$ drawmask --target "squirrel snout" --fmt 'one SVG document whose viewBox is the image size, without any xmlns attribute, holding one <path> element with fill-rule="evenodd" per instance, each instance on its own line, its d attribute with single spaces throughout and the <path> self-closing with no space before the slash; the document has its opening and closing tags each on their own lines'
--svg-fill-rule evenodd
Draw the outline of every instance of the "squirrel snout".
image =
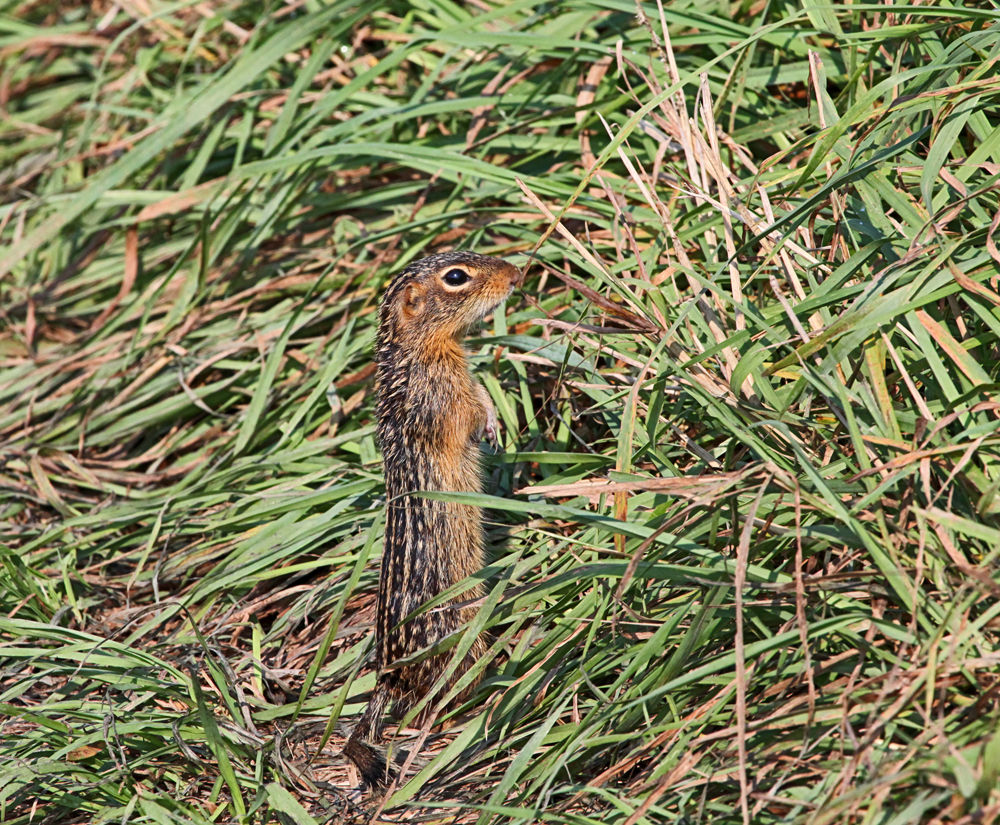
<svg viewBox="0 0 1000 825">
<path fill-rule="evenodd" d="M 524 281 L 528 264 L 525 264 L 524 268 L 519 268 L 515 266 L 511 265 L 512 272 L 510 278 L 510 285 L 512 290 L 521 286 Z"/>
</svg>

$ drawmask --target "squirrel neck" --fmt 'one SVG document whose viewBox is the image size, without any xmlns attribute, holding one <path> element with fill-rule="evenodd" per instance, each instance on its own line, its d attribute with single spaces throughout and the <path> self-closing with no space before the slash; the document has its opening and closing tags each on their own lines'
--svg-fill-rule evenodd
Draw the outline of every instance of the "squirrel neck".
<svg viewBox="0 0 1000 825">
<path fill-rule="evenodd" d="M 456 378 L 465 379 L 469 374 L 468 357 L 460 336 L 418 329 L 411 326 L 407 333 L 399 329 L 380 330 L 377 343 L 377 372 L 379 387 L 379 418 L 392 415 L 394 410 L 398 413 L 399 403 L 423 394 L 434 396 L 446 392 Z M 395 407 L 381 403 L 392 397 Z"/>
<path fill-rule="evenodd" d="M 379 442 L 383 453 L 387 488 L 390 498 L 415 490 L 480 490 L 478 437 L 485 414 L 477 397 L 465 350 L 456 336 L 436 334 L 429 330 L 421 330 L 418 347 L 410 337 L 391 329 L 379 335 L 377 357 L 377 411 Z"/>
</svg>

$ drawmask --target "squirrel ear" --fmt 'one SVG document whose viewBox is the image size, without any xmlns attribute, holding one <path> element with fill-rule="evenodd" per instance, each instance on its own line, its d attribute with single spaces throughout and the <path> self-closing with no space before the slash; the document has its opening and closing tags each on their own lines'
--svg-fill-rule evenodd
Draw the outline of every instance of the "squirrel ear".
<svg viewBox="0 0 1000 825">
<path fill-rule="evenodd" d="M 421 313 L 424 303 L 424 290 L 415 283 L 411 282 L 405 286 L 401 294 L 400 306 L 404 314 L 411 317 Z"/>
</svg>

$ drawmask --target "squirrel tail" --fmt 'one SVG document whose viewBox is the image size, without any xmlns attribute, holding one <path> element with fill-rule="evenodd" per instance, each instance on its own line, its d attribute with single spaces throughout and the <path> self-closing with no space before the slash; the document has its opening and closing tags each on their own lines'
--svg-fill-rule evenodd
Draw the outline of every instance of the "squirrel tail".
<svg viewBox="0 0 1000 825">
<path fill-rule="evenodd" d="M 343 751 L 344 755 L 358 768 L 363 783 L 367 788 L 384 789 L 395 777 L 395 773 L 389 769 L 384 753 L 378 746 L 382 737 L 382 721 L 390 696 L 391 689 L 385 681 L 379 679 L 359 722 L 355 727 Z"/>
</svg>

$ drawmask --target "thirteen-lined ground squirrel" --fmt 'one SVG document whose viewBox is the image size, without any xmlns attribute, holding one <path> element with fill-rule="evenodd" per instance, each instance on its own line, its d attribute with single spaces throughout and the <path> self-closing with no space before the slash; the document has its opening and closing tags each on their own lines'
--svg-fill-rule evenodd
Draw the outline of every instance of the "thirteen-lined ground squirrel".
<svg viewBox="0 0 1000 825">
<path fill-rule="evenodd" d="M 417 491 L 482 492 L 479 444 L 484 435 L 496 442 L 496 416 L 486 390 L 471 374 L 462 341 L 469 327 L 483 319 L 505 300 L 519 281 L 519 270 L 503 260 L 468 252 L 454 252 L 430 256 L 411 264 L 394 278 L 381 301 L 376 346 L 378 435 L 384 461 L 387 502 L 387 516 L 377 604 L 376 663 L 379 675 L 375 690 L 344 751 L 369 787 L 385 785 L 390 775 L 380 748 L 382 721 L 388 702 L 394 702 L 399 715 L 427 693 L 450 659 L 451 650 L 407 666 L 387 670 L 386 666 L 442 640 L 474 616 L 475 608 L 437 608 L 398 626 L 410 613 L 483 567 L 484 534 L 479 507 L 424 499 L 408 494 Z M 457 679 L 485 650 L 485 642 L 478 640 L 453 678 Z M 481 596 L 478 587 L 457 595 L 452 603 Z"/>
</svg>

